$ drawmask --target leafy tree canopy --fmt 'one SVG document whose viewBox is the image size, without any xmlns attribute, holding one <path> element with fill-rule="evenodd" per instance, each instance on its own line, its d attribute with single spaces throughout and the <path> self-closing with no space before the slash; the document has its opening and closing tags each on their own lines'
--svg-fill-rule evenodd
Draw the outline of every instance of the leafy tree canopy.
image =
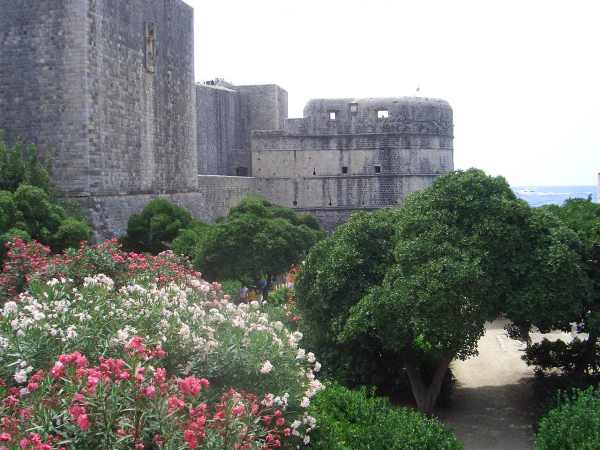
<svg viewBox="0 0 600 450">
<path fill-rule="evenodd" d="M 364 334 L 377 337 L 383 347 L 402 356 L 398 362 L 406 367 L 414 395 L 421 410 L 431 412 L 450 362 L 454 357 L 463 359 L 476 354 L 477 342 L 484 332 L 485 322 L 504 314 L 528 324 L 535 312 L 525 304 L 538 295 L 560 308 L 572 311 L 581 308 L 578 291 L 586 288 L 575 247 L 579 241 L 575 235 L 546 214 L 534 212 L 527 204 L 517 199 L 503 178 L 486 176 L 482 171 L 472 169 L 467 171 L 459 171 L 438 178 L 431 188 L 411 195 L 399 210 L 393 236 L 386 244 L 394 250 L 392 263 L 386 267 L 383 280 L 367 285 L 370 289 L 351 306 L 347 317 L 338 313 L 328 326 L 340 341 L 351 341 Z M 328 270 L 317 258 L 314 263 L 305 267 L 300 278 L 309 280 Z M 574 264 L 568 268 L 571 277 L 561 276 L 562 264 Z M 298 291 L 299 305 L 307 305 L 303 291 Z M 332 299 L 336 305 L 345 304 L 340 295 Z M 355 277 L 354 272 L 348 272 L 346 277 Z M 433 371 L 425 371 L 433 362 Z"/>
<path fill-rule="evenodd" d="M 127 233 L 124 239 L 125 246 L 135 251 L 148 252 L 156 254 L 171 248 L 171 243 L 178 235 L 183 230 L 187 229 L 195 223 L 190 213 L 185 209 L 163 198 L 155 198 L 146 205 L 141 213 L 131 215 L 128 221 Z"/>
<path fill-rule="evenodd" d="M 322 237 L 322 232 L 306 224 L 307 220 L 290 209 L 275 205 L 260 197 L 248 196 L 236 207 L 231 210 L 228 216 L 212 227 L 193 261 L 208 279 L 237 279 L 249 285 L 264 277 L 268 279 L 273 275 L 286 271 L 292 265 L 302 260 L 310 247 Z"/>
<path fill-rule="evenodd" d="M 576 247 L 581 259 L 577 264 L 583 266 L 589 285 L 588 289 L 581 289 L 577 303 L 581 308 L 569 311 L 564 308 L 554 308 L 550 303 L 538 298 L 532 299 L 530 306 L 531 310 L 542 309 L 547 320 L 546 328 L 554 327 L 568 330 L 571 323 L 577 323 L 579 331 L 587 335 L 567 343 L 560 341 L 551 342 L 546 340 L 528 347 L 526 355 L 527 361 L 541 369 L 560 369 L 565 373 L 571 375 L 600 375 L 600 206 L 589 199 L 569 199 L 561 206 L 553 205 L 541 207 L 542 210 L 554 216 L 578 236 L 582 244 Z M 572 272 L 576 263 L 572 261 L 561 261 L 554 258 L 546 262 L 559 268 L 554 276 L 559 277 L 567 284 L 576 274 Z M 533 325 L 539 326 L 537 318 L 533 316 L 530 320 Z M 575 247 L 572 243 L 563 241 L 564 245 Z"/>
</svg>

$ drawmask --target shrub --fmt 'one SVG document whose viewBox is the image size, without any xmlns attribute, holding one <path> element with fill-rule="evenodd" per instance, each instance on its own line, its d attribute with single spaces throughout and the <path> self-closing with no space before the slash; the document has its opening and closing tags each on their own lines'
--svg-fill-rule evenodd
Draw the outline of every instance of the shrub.
<svg viewBox="0 0 600 450">
<path fill-rule="evenodd" d="M 209 280 L 226 279 L 236 279 L 248 286 L 257 285 L 260 279 L 271 280 L 275 275 L 286 272 L 290 267 L 303 259 L 311 246 L 322 237 L 322 232 L 303 224 L 297 214 L 291 209 L 275 205 L 262 198 L 251 196 L 244 199 L 237 207 L 232 209 L 227 217 L 213 226 L 207 238 L 195 252 L 194 263 Z"/>
<path fill-rule="evenodd" d="M 73 218 L 67 218 L 61 222 L 56 232 L 52 237 L 52 248 L 56 251 L 62 251 L 68 248 L 77 248 L 82 241 L 87 241 L 90 237 L 91 231 L 88 225 L 80 221 Z"/>
<path fill-rule="evenodd" d="M 217 449 L 230 449 L 239 448 L 263 450 L 278 448 L 292 433 L 283 416 L 283 412 L 268 399 L 230 389 L 215 399 L 208 395 L 210 382 L 206 379 L 190 376 L 183 378 L 170 377 L 166 370 L 160 366 L 164 351 L 160 346 L 148 348 L 140 337 L 133 337 L 124 347 L 123 358 L 100 358 L 98 366 L 90 366 L 87 357 L 78 352 L 60 355 L 49 371 L 39 370 L 27 377 L 27 369 L 22 371 L 23 379 L 28 378 L 27 386 L 19 390 L 0 387 L 1 442 L 15 449 L 50 449 L 67 445 L 76 450 L 149 448 L 176 449 L 186 448 Z"/>
<path fill-rule="evenodd" d="M 212 228 L 210 225 L 199 222 L 195 222 L 190 228 L 182 230 L 172 242 L 172 249 L 175 254 L 186 256 L 193 260 L 196 255 L 201 252 L 203 243 L 208 239 L 208 235 Z"/>
<path fill-rule="evenodd" d="M 189 227 L 193 222 L 191 214 L 185 209 L 174 204 L 163 198 L 156 198 L 149 202 L 140 214 L 134 214 L 129 218 L 125 240 L 126 246 L 135 251 L 148 252 L 155 254 L 169 249 L 172 241 L 176 238 L 180 231 Z"/>
<path fill-rule="evenodd" d="M 334 383 L 328 383 L 326 389 L 315 396 L 309 410 L 311 415 L 316 419 L 318 424 L 311 437 L 311 448 L 318 450 L 366 450 L 375 449 L 398 450 L 444 450 L 461 449 L 462 446 L 451 432 L 436 420 L 428 418 L 408 408 L 394 408 L 383 398 L 370 397 L 365 389 L 353 391 Z"/>
<path fill-rule="evenodd" d="M 60 355 L 78 352 L 86 355 L 91 364 L 100 364 L 103 358 L 123 358 L 122 346 L 136 336 L 141 336 L 149 347 L 161 346 L 166 353 L 161 365 L 171 374 L 181 377 L 193 375 L 209 378 L 213 387 L 210 399 L 217 401 L 218 397 L 233 388 L 240 392 L 248 392 L 267 401 L 266 407 L 279 407 L 286 424 L 296 420 L 295 432 L 303 437 L 310 427 L 303 423 L 309 400 L 322 386 L 314 377 L 320 366 L 313 355 L 297 347 L 302 334 L 288 331 L 281 322 L 273 321 L 257 303 L 236 305 L 228 301 L 219 284 L 203 281 L 185 262 L 169 252 L 156 256 L 150 256 L 123 252 L 113 240 L 91 248 L 85 245 L 61 255 L 48 256 L 48 250 L 34 242 L 30 244 L 17 241 L 11 248 L 4 280 L 0 280 L 0 285 L 19 283 L 22 293 L 5 303 L 0 319 L 0 377 L 22 387 L 32 370 L 49 370 Z M 98 269 L 106 270 L 111 276 L 99 273 Z"/>
<path fill-rule="evenodd" d="M 240 282 L 236 280 L 226 280 L 220 283 L 223 293 L 229 296 L 231 301 L 235 303 L 239 303 L 240 299 L 240 290 L 242 286 Z"/>
<path fill-rule="evenodd" d="M 13 147 L 6 146 L 3 133 L 0 130 L 0 190 L 15 191 L 22 184 L 32 185 L 42 189 L 46 192 L 50 191 L 49 175 L 47 170 L 40 160 L 38 156 L 36 147 L 32 145 L 25 147 L 18 141 Z"/>
<path fill-rule="evenodd" d="M 91 235 L 91 228 L 84 222 L 68 216 L 62 206 L 51 202 L 47 193 L 42 189 L 31 185 L 21 184 L 14 193 L 6 191 L 0 191 L 0 236 L 12 230 L 10 234 L 15 235 L 17 229 L 21 231 L 17 234 L 35 239 L 47 245 L 51 245 L 54 251 L 60 251 L 71 246 L 78 246 L 80 241 L 87 240 Z"/>
<path fill-rule="evenodd" d="M 563 397 L 559 406 L 551 410 L 541 419 L 539 429 L 535 441 L 535 450 L 597 450 L 600 445 L 600 387 L 592 387 L 582 391 L 575 391 L 572 395 Z"/>
</svg>

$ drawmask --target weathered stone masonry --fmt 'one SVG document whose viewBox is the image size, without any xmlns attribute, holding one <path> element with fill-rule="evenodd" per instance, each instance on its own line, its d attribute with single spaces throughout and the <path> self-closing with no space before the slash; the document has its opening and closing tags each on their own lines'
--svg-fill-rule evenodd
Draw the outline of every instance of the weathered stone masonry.
<svg viewBox="0 0 600 450">
<path fill-rule="evenodd" d="M 209 221 L 224 215 L 248 193 L 259 193 L 278 203 L 314 214 L 329 230 L 345 220 L 352 211 L 392 206 L 401 202 L 408 193 L 429 186 L 436 177 L 453 169 L 452 111 L 445 101 L 420 98 L 314 100 L 308 103 L 302 119 L 288 119 L 287 92 L 275 85 L 237 86 L 218 80 L 204 84 L 194 84 L 193 10 L 179 0 L 0 0 L 0 129 L 6 130 L 9 143 L 18 138 L 37 144 L 41 151 L 52 155 L 54 181 L 66 196 L 78 199 L 88 213 L 98 238 L 124 233 L 128 216 L 140 210 L 152 197 L 164 196 L 186 207 L 199 219 Z"/>
<path fill-rule="evenodd" d="M 193 56 L 193 14 L 191 8 L 179 0 L 0 0 L 0 128 L 7 130 L 9 140 L 18 137 L 37 144 L 44 151 L 52 151 L 54 178 L 60 189 L 68 195 L 107 195 L 123 193 L 172 192 L 196 190 L 195 120 Z M 147 65 L 147 45 L 154 45 L 155 63 L 153 68 Z M 149 24 L 154 28 L 154 44 L 146 32 Z"/>
</svg>

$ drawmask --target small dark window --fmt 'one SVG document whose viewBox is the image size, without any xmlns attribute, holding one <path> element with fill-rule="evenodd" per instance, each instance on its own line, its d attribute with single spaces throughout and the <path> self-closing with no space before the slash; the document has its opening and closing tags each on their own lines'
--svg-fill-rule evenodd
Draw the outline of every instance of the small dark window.
<svg viewBox="0 0 600 450">
<path fill-rule="evenodd" d="M 358 104 L 356 103 L 350 103 L 350 113 L 353 114 L 357 114 L 358 112 Z"/>
<path fill-rule="evenodd" d="M 378 110 L 377 113 L 377 118 L 380 119 L 385 119 L 389 118 L 389 111 L 387 110 Z"/>
<path fill-rule="evenodd" d="M 293 202 L 293 206 L 297 206 L 297 202 L 295 199 Z"/>
<path fill-rule="evenodd" d="M 375 173 L 377 173 L 377 174 L 381 173 L 381 166 L 377 165 L 373 168 L 375 169 Z"/>
<path fill-rule="evenodd" d="M 248 176 L 248 168 L 246 167 L 237 167 L 236 170 L 236 176 L 241 176 L 245 177 Z"/>
<path fill-rule="evenodd" d="M 335 121 L 337 116 L 337 112 L 335 111 L 329 111 L 329 120 Z"/>
<path fill-rule="evenodd" d="M 343 174 L 347 174 L 348 172 L 348 168 L 347 166 L 343 166 L 342 168 L 342 172 Z"/>
<path fill-rule="evenodd" d="M 313 175 L 316 175 L 316 168 L 313 168 Z"/>
</svg>

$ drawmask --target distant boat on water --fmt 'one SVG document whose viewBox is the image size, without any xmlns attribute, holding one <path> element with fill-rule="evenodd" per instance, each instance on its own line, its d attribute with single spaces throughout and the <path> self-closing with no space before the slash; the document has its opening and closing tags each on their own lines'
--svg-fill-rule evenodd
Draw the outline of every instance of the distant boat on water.
<svg viewBox="0 0 600 450">
<path fill-rule="evenodd" d="M 597 190 L 596 186 L 591 185 L 587 186 L 513 186 L 512 189 L 518 197 L 528 202 L 530 206 L 540 206 L 550 204 L 562 205 L 564 201 L 570 198 L 579 198 L 586 199 L 591 196 L 593 201 L 597 201 Z"/>
</svg>

